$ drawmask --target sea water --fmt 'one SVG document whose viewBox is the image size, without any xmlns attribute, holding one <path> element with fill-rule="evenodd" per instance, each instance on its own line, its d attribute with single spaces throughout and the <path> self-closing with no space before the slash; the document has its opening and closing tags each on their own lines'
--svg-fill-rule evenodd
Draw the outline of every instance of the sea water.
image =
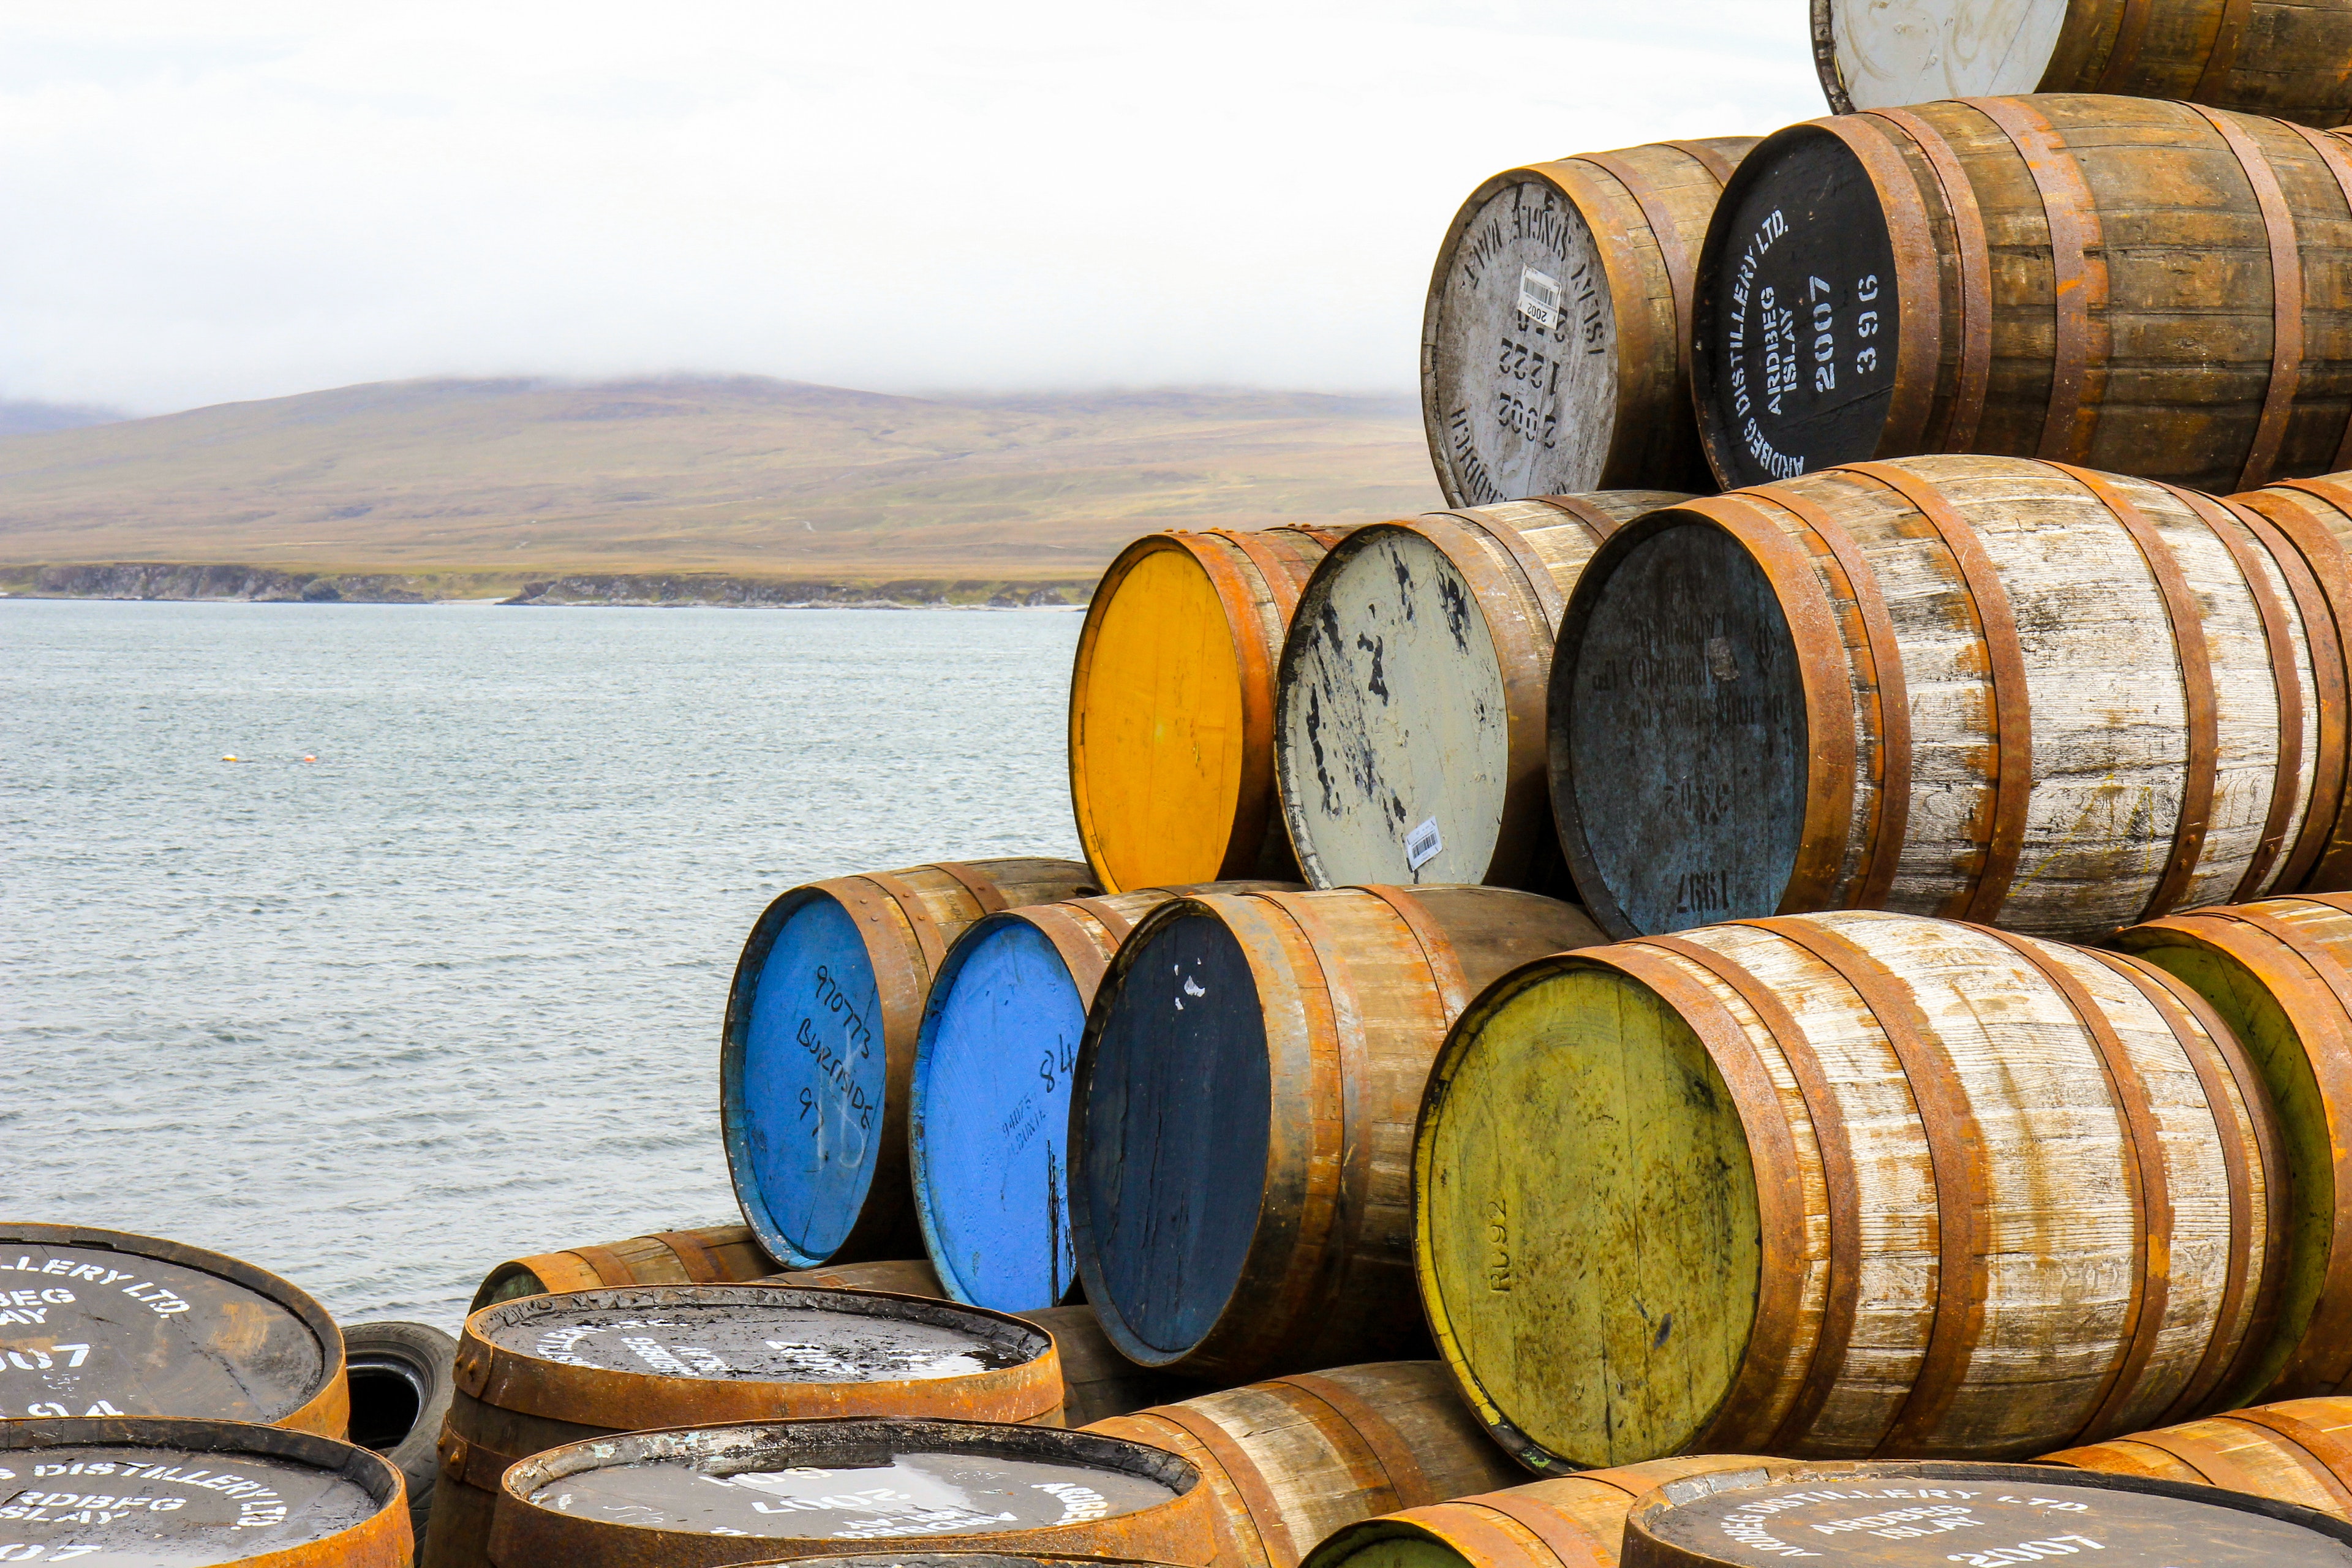
<svg viewBox="0 0 2352 1568">
<path fill-rule="evenodd" d="M 719 1135 L 717 1058 L 728 984 L 744 935 L 769 900 L 805 879 L 946 858 L 1076 854 L 1064 763 L 1068 669 L 1080 617 L 1068 612 L 747 611 L 0 601 L 0 1219 L 83 1224 L 156 1235 L 231 1254 L 296 1280 L 345 1321 L 405 1316 L 454 1328 L 482 1274 L 504 1258 L 737 1218 Z"/>
</svg>

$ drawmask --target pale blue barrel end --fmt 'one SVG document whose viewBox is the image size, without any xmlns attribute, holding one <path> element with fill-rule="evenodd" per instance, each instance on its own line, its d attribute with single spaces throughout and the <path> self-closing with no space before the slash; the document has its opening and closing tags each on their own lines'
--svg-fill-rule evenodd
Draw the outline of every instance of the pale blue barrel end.
<svg viewBox="0 0 2352 1568">
<path fill-rule="evenodd" d="M 883 1135 L 887 1058 L 874 963 L 853 919 L 833 895 L 818 888 L 800 888 L 779 897 L 754 926 L 734 977 L 723 1038 L 721 1069 L 722 1127 L 730 1178 L 746 1219 L 763 1247 L 786 1268 L 814 1268 L 838 1252 L 859 1218 L 873 1182 Z"/>
<path fill-rule="evenodd" d="M 930 1259 L 944 1289 L 958 1301 L 1004 1311 L 1043 1310 L 1075 1299 L 1077 1273 L 1068 1215 L 1066 1150 L 1071 1078 L 1087 1016 L 1079 988 L 1052 942 L 1031 922 L 1000 913 L 976 924 L 950 949 L 930 994 L 919 1038 L 912 1081 L 909 1131 L 916 1209 Z"/>
</svg>

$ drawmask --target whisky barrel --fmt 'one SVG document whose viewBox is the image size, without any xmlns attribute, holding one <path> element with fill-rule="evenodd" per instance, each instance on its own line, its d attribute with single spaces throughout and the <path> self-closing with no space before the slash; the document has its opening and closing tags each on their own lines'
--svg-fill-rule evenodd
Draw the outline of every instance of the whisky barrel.
<svg viewBox="0 0 2352 1568">
<path fill-rule="evenodd" d="M 1102 889 L 1110 892 L 1252 877 L 1295 879 L 1297 869 L 1276 808 L 1273 745 L 1273 673 L 1303 582 L 1342 529 L 1279 528 L 1262 531 L 1172 531 L 1139 538 L 1115 559 L 1095 591 L 1080 632 L 1071 682 L 1068 747 L 1072 796 L 1081 846 Z"/>
<path fill-rule="evenodd" d="M 992 915 L 965 931 L 939 966 L 916 1049 L 909 1102 L 910 1174 L 924 1244 L 945 1294 L 956 1300 L 1006 1311 L 1036 1310 L 1075 1300 L 1077 1281 L 1068 1221 L 1066 1136 L 1071 1079 L 1088 1010 L 1110 958 L 1145 913 L 1183 892 L 1280 890 L 1297 884 L 1246 880 L 1180 889 L 1154 889 L 1037 905 Z"/>
<path fill-rule="evenodd" d="M 1596 941 L 1600 935 L 1575 906 L 1497 888 L 1385 888 L 1174 900 L 1149 914 L 1113 960 L 1081 1047 L 1071 1121 L 1071 1217 L 1085 1293 L 1115 1346 L 1132 1360 L 1192 1377 L 1225 1381 L 1413 1352 L 1426 1343 L 1412 1297 L 1405 1173 L 1412 1124 L 1431 1061 L 1454 1016 L 1483 985 L 1526 959 Z"/>
<path fill-rule="evenodd" d="M 2352 467 L 2343 383 L 2352 349 L 2352 277 L 2336 263 L 2352 188 L 2352 160 L 2340 139 L 2285 122 L 2173 103 L 2106 96 L 2058 94 L 1936 102 L 1813 121 L 1780 132 L 1752 151 L 1723 195 L 1696 269 L 1693 380 L 1701 438 L 1725 488 L 1788 478 L 1837 464 L 1940 450 L 2033 456 L 2221 491 Z"/>
<path fill-rule="evenodd" d="M 337 1438 L 346 1436 L 350 1409 L 342 1336 L 320 1304 L 291 1283 L 236 1259 L 168 1240 L 86 1226 L 0 1223 L 0 1419 L 167 1416 L 267 1425 Z"/>
<path fill-rule="evenodd" d="M 1215 1534 L 1201 1474 L 1179 1456 L 1092 1433 L 936 1419 L 844 1419 L 688 1426 L 567 1445 L 521 1463 L 505 1477 L 488 1559 L 499 1567 L 686 1568 L 837 1555 L 851 1542 L 890 1540 L 927 1552 L 979 1551 L 1138 1560 L 1209 1568 Z"/>
<path fill-rule="evenodd" d="M 2271 1404 L 2044 1455 L 2037 1462 L 2118 1474 L 2134 1474 L 2214 1487 L 2282 1500 L 2352 1521 L 2352 1397 L 2324 1396 Z"/>
<path fill-rule="evenodd" d="M 990 1552 L 899 1552 L 773 1560 L 751 1568 L 777 1568 L 781 1563 L 795 1563 L 799 1568 L 1065 1568 L 1100 1567 L 1107 1563 L 1129 1563 L 1137 1568 L 1166 1568 L 1134 1559 L 1034 1555 L 1010 1556 Z"/>
<path fill-rule="evenodd" d="M 1727 1470 L 1745 1471 L 1762 1478 L 1798 1468 L 1799 1462 L 1743 1456 L 1703 1455 L 1670 1458 L 1546 1479 L 1381 1515 L 1334 1531 L 1306 1558 L 1306 1568 L 1615 1568 L 1626 1516 L 1636 1500 L 1669 1481 Z"/>
<path fill-rule="evenodd" d="M 836 879 L 793 889 L 773 900 L 753 927 L 734 973 L 724 1025 L 720 1066 L 722 1131 L 734 1192 L 761 1248 L 786 1268 L 907 1255 L 921 1247 L 907 1172 L 907 1093 L 918 1031 L 930 982 L 950 942 L 971 923 L 1000 910 L 1093 893 L 1087 868 L 1062 859 L 1014 858 L 936 864 Z"/>
<path fill-rule="evenodd" d="M 1622 1568 L 1760 1568 L 1801 1555 L 1823 1568 L 1939 1568 L 1951 1562 L 1996 1568 L 2084 1554 L 2092 1562 L 2204 1568 L 2318 1568 L 2352 1563 L 2352 1527 L 2319 1512 L 2269 1500 L 2139 1477 L 2064 1472 L 2021 1465 L 1916 1461 L 1787 1467 L 1770 1478 L 1728 1470 L 1672 1481 L 1637 1504 L 1627 1520 L 1622 1548 Z"/>
<path fill-rule="evenodd" d="M 1178 1453 L 1201 1470 L 1219 1508 L 1220 1562 L 1234 1568 L 1293 1568 L 1331 1532 L 1367 1518 L 1507 1483 L 1519 1474 L 1509 1460 L 1477 1427 L 1437 1362 L 1397 1362 L 1346 1367 L 1279 1378 L 1096 1423 L 1088 1429 Z"/>
<path fill-rule="evenodd" d="M 1910 106 L 1930 100 L 2034 93 L 2102 93 L 2192 102 L 2330 128 L 2352 120 L 2352 6 L 2339 0 L 2062 0 L 2025 6 L 1976 6 L 1955 0 L 1902 0 L 1897 4 L 1820 0 L 1811 10 L 1816 68 L 1833 112 Z"/>
<path fill-rule="evenodd" d="M 759 1247 L 749 1226 L 730 1225 L 677 1229 L 508 1260 L 496 1266 L 484 1279 L 467 1310 L 531 1295 L 636 1284 L 697 1284 L 738 1282 L 763 1278 L 774 1272 L 775 1265 Z"/>
<path fill-rule="evenodd" d="M 1589 562 L 1565 615 L 1550 689 L 1552 793 L 1565 855 L 1596 921 L 1621 936 L 1753 916 L 1855 906 L 1980 920 L 2038 935 L 2092 941 L 2145 918 L 2300 886 L 2328 839 L 2344 792 L 2340 683 L 2330 679 L 2332 630 L 2299 556 L 2262 516 L 2150 482 L 2020 458 L 1943 456 L 1832 469 L 1656 512 L 1622 529 Z"/>
<path fill-rule="evenodd" d="M 2281 1156 L 2260 1081 L 2237 1042 L 2190 988 L 2145 963 L 1956 922 L 1854 910 L 1722 925 L 1542 959 L 1481 994 L 1455 1027 L 1434 1071 L 1414 1151 L 1415 1238 L 1423 1301 L 1442 1351 L 1487 1427 L 1527 1466 L 1542 1472 L 1643 1461 L 1680 1452 L 1769 1452 L 1800 1458 L 2026 1456 L 2195 1414 L 2240 1384 L 2266 1342 L 2280 1268 Z"/>
<path fill-rule="evenodd" d="M 134 1417 L 52 1419 L 0 1424 L 0 1552 L 8 1563 L 86 1563 L 96 1565 L 240 1563 L 264 1568 L 409 1568 L 413 1541 L 399 1470 L 377 1454 L 315 1433 L 226 1421 Z"/>
<path fill-rule="evenodd" d="M 2285 1263 L 2274 1338 L 2232 1403 L 2352 1392 L 2352 900 L 2339 895 L 2304 895 L 2169 917 L 2119 934 L 2117 945 L 2194 988 L 2243 1042 L 2276 1110 L 2289 1180 L 2285 1226 L 2279 1235 Z"/>
<path fill-rule="evenodd" d="M 625 1288 L 533 1297 L 485 1309 L 468 1318 L 460 1340 L 456 1392 L 439 1445 L 441 1471 L 420 1568 L 476 1568 L 485 1557 L 499 1479 L 520 1458 L 564 1444 L 629 1429 L 747 1419 L 895 1415 L 950 1415 L 1013 1422 L 1051 1416 L 1061 1397 L 1059 1362 L 1047 1334 L 1004 1316 L 942 1301 L 871 1292 L 806 1289 L 772 1284 Z"/>
<path fill-rule="evenodd" d="M 2330 699 L 2333 693 L 2352 689 L 2352 473 L 2282 482 L 2227 498 L 2226 504 L 2242 514 L 2251 513 L 2270 525 L 2286 548 L 2301 558 L 2305 573 L 2297 574 L 2296 595 L 2316 598 L 2304 608 L 2320 694 L 2319 755 L 2324 759 L 2340 758 L 2347 743 L 2347 715 Z M 2342 792 L 2329 825 L 2327 838 L 2302 885 L 2315 889 L 2352 887 L 2352 788 Z"/>
<path fill-rule="evenodd" d="M 1422 336 L 1422 386 L 1425 432 L 1442 490 L 1450 506 L 1485 506 L 1534 496 L 1636 487 L 1711 488 L 1690 409 L 1688 331 L 1694 264 L 1722 187 L 1757 138 L 1727 137 L 1634 146 L 1528 165 L 1496 174 L 1472 192 L 1444 234 L 1432 276 Z"/>
<path fill-rule="evenodd" d="M 1064 1383 L 1059 1424 L 1074 1427 L 1198 1392 L 1193 1382 L 1136 1364 L 1113 1347 L 1091 1307 L 1075 1304 L 1011 1314 L 1047 1331 L 1054 1337 Z M 946 1294 L 927 1260 L 908 1260 L 776 1275 L 776 1281 L 832 1289 L 865 1289 L 941 1298 Z"/>
<path fill-rule="evenodd" d="M 1276 679 L 1276 773 L 1285 819 L 1306 879 L 1319 889 L 1366 883 L 1485 883 L 1555 892 L 1565 890 L 1545 786 L 1545 686 L 1563 601 L 1598 544 L 1625 521 L 1690 498 L 1673 491 L 1635 490 L 1553 497 L 1368 525 L 1332 547 L 1304 588 Z"/>
</svg>

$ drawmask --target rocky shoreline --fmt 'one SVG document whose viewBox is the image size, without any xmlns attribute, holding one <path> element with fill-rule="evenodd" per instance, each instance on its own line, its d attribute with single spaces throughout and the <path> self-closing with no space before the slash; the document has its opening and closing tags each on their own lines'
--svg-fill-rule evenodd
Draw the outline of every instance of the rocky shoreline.
<svg viewBox="0 0 2352 1568">
<path fill-rule="evenodd" d="M 319 573 L 239 564 L 116 563 L 0 567 L 0 597 L 204 602 L 416 604 L 468 601 L 543 606 L 813 608 L 1015 608 L 1075 606 L 1086 605 L 1095 584 L 1092 577 L 1044 580 L 913 578 L 890 580 L 761 578 L 718 574 L 576 574 L 530 578 L 519 574 Z"/>
</svg>

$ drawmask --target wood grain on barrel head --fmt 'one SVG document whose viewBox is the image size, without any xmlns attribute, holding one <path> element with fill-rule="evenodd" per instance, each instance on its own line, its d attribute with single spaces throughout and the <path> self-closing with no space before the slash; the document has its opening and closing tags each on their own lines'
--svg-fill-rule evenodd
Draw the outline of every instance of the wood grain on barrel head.
<svg viewBox="0 0 2352 1568">
<path fill-rule="evenodd" d="M 1832 1457 L 1902 1454 L 2030 1455 L 2061 1434 L 2113 1433 L 2203 1406 L 2244 1381 L 2265 1348 L 2276 1280 L 2270 1195 L 2284 1180 L 2255 1074 L 2184 986 L 2105 956 L 1954 922 L 1853 911 L 1717 926 L 1541 961 L 1491 992 L 1458 1025 L 1434 1075 L 1415 1158 L 1422 1289 L 1444 1352 L 1492 1431 L 1537 1468 L 1622 1462 L 1692 1448 Z"/>
<path fill-rule="evenodd" d="M 1690 421 L 1685 350 L 1693 263 L 1721 184 L 1754 141 L 1745 137 L 1639 146 L 1511 169 L 1484 183 L 1466 199 L 1442 243 L 1428 294 L 1423 341 L 1423 418 L 1441 487 L 1453 506 L 1482 506 L 1536 496 L 1633 486 L 1693 487 L 1705 475 Z"/>
</svg>

